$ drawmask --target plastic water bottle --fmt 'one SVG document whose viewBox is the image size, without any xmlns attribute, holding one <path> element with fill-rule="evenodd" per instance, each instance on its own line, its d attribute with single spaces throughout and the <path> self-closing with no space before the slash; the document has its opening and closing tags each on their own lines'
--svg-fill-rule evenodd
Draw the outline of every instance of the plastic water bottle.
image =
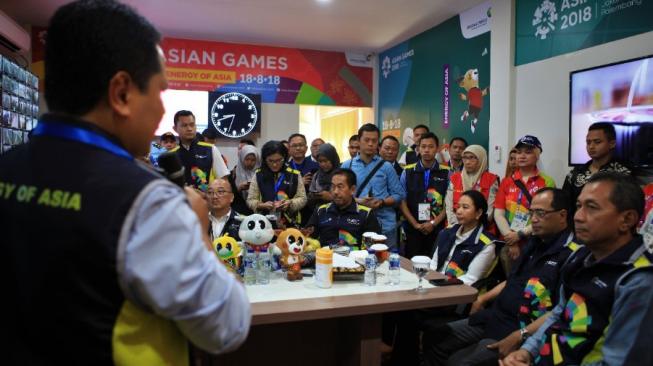
<svg viewBox="0 0 653 366">
<path fill-rule="evenodd" d="M 256 283 L 264 285 L 270 283 L 270 275 L 271 269 L 270 254 L 267 252 L 260 252 L 258 259 L 258 269 L 256 277 Z"/>
<path fill-rule="evenodd" d="M 389 257 L 389 277 L 391 285 L 398 285 L 400 282 L 400 257 L 397 248 L 393 248 L 391 253 Z"/>
<path fill-rule="evenodd" d="M 253 285 L 256 283 L 257 261 L 256 255 L 253 249 L 249 248 L 244 258 L 244 280 L 246 285 Z"/>
<path fill-rule="evenodd" d="M 365 260 L 365 266 L 364 281 L 365 285 L 370 286 L 376 286 L 376 269 L 377 263 L 374 249 L 368 249 L 368 254 Z"/>
</svg>

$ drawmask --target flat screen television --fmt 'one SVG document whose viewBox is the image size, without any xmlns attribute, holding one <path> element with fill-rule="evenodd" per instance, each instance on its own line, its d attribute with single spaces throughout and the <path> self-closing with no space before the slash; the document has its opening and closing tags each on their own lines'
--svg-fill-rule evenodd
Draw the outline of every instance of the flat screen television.
<svg viewBox="0 0 653 366">
<path fill-rule="evenodd" d="M 653 55 L 643 57 L 576 71 L 570 72 L 570 119 L 569 164 L 574 165 L 584 164 L 590 159 L 586 152 L 585 141 L 588 127 L 595 122 L 609 122 L 614 124 L 617 137 L 616 157 L 633 167 L 653 167 Z"/>
</svg>

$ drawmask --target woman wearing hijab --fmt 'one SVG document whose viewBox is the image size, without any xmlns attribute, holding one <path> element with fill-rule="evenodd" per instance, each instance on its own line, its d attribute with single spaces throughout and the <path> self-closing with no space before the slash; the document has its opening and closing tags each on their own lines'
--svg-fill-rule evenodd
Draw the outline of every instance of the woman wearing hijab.
<svg viewBox="0 0 653 366">
<path fill-rule="evenodd" d="M 324 143 L 318 148 L 317 159 L 319 165 L 319 169 L 316 173 L 309 188 L 309 203 L 314 207 L 332 200 L 331 189 L 331 174 L 336 168 L 340 166 L 340 160 L 337 152 L 334 146 L 328 143 Z"/>
<path fill-rule="evenodd" d="M 263 145 L 261 153 L 261 168 L 257 170 L 249 188 L 247 203 L 250 209 L 262 214 L 279 213 L 280 226 L 297 226 L 301 221 L 300 211 L 306 204 L 307 199 L 301 175 L 298 171 L 291 168 L 287 165 L 288 157 L 288 151 L 281 141 L 270 141 Z"/>
<path fill-rule="evenodd" d="M 255 146 L 245 145 L 238 151 L 238 157 L 239 161 L 237 166 L 231 171 L 238 191 L 244 199 L 247 199 L 250 182 L 254 179 L 256 172 L 256 168 L 260 165 L 258 152 Z"/>
<path fill-rule="evenodd" d="M 470 190 L 475 190 L 481 192 L 487 201 L 488 205 L 487 214 L 490 223 L 493 217 L 494 203 L 495 198 L 499 185 L 499 180 L 498 176 L 487 171 L 487 154 L 484 148 L 479 145 L 470 145 L 464 151 L 462 157 L 464 167 L 462 171 L 454 173 L 451 177 L 445 200 L 446 213 L 449 226 L 453 225 L 458 223 L 455 213 L 458 207 L 458 203 L 463 192 Z"/>
</svg>

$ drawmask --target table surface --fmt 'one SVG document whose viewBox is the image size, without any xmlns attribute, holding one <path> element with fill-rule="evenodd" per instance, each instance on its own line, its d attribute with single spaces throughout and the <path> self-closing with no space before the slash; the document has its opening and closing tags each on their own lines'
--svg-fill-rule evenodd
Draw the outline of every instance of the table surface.
<svg viewBox="0 0 653 366">
<path fill-rule="evenodd" d="M 333 295 L 313 297 L 309 298 L 299 295 L 289 300 L 281 300 L 279 296 L 270 301 L 262 301 L 260 296 L 252 301 L 252 325 L 272 324 L 289 322 L 390 312 L 431 307 L 438 307 L 468 303 L 475 300 L 477 293 L 476 289 L 465 285 L 435 287 L 424 281 L 426 292 L 418 293 L 412 290 L 417 284 L 417 276 L 407 290 L 404 281 L 407 273 L 402 273 L 402 286 L 378 285 L 374 287 L 366 287 L 361 284 L 343 283 L 335 282 L 333 288 L 324 290 Z M 302 281 L 282 284 L 285 288 L 297 287 L 298 291 L 307 289 L 320 291 L 323 289 L 314 289 L 313 278 L 306 278 Z M 265 286 L 248 288 L 251 297 L 256 297 L 266 290 Z M 412 266 L 410 260 L 402 257 L 401 264 L 403 269 L 412 273 Z M 349 288 L 346 292 L 351 293 L 356 287 L 360 289 L 360 293 L 344 295 L 338 294 L 343 287 Z M 425 278 L 429 279 L 444 278 L 441 274 L 431 271 Z"/>
</svg>

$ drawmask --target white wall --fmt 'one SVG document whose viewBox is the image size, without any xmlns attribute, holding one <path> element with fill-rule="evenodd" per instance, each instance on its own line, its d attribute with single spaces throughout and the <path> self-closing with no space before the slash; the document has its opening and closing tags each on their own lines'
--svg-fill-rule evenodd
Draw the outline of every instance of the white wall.
<svg viewBox="0 0 653 366">
<path fill-rule="evenodd" d="M 534 63 L 523 65 L 516 68 L 515 79 L 515 135 L 519 136 L 529 133 L 539 137 L 543 145 L 542 169 L 554 178 L 558 185 L 562 185 L 564 177 L 569 170 L 568 162 L 569 120 L 569 72 L 577 70 L 646 55 L 653 51 L 653 31 L 635 36 Z"/>
</svg>

